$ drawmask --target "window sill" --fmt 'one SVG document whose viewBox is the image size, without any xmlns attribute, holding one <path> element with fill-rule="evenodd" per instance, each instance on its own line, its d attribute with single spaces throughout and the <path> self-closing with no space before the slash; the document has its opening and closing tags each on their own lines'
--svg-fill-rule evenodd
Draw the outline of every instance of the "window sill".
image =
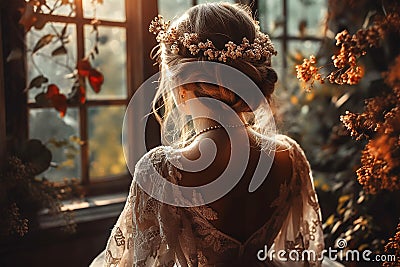
<svg viewBox="0 0 400 267">
<path fill-rule="evenodd" d="M 126 192 L 125 194 L 115 194 L 98 196 L 88 197 L 81 201 L 72 203 L 68 201 L 65 202 L 62 208 L 62 211 L 74 211 L 74 222 L 78 224 L 83 223 L 100 220 L 106 219 L 115 218 L 120 214 L 123 209 L 127 196 Z M 54 228 L 62 227 L 64 225 L 64 221 L 60 218 L 54 215 L 50 215 L 48 210 L 46 209 L 39 213 L 39 228 L 43 230 Z"/>
</svg>

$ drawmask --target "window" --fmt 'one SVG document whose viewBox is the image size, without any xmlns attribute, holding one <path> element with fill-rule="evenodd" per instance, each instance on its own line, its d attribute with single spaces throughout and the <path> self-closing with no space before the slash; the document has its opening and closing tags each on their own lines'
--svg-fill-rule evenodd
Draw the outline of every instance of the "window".
<svg viewBox="0 0 400 267">
<path fill-rule="evenodd" d="M 269 34 L 278 52 L 278 56 L 274 58 L 272 64 L 278 72 L 280 83 L 280 87 L 285 90 L 288 95 L 293 95 L 299 92 L 298 87 L 294 66 L 297 60 L 310 56 L 312 54 L 317 54 L 324 32 L 324 22 L 327 12 L 327 0 L 259 0 L 257 4 L 258 6 L 258 15 L 260 22 L 261 29 Z"/>
<path fill-rule="evenodd" d="M 86 102 L 68 101 L 67 111 L 63 119 L 54 108 L 42 104 L 34 99 L 43 89 L 34 88 L 29 91 L 28 98 L 29 126 L 29 137 L 42 140 L 53 153 L 53 162 L 58 163 L 41 175 L 52 180 L 61 180 L 65 178 L 78 178 L 84 186 L 99 184 L 108 181 L 129 181 L 121 144 L 121 135 L 123 116 L 132 91 L 129 87 L 129 53 L 127 49 L 128 36 L 127 5 L 129 1 L 123 0 L 108 0 L 101 4 L 91 0 L 70 0 L 68 5 L 64 5 L 54 9 L 61 1 L 48 1 L 48 10 L 44 10 L 40 18 L 48 22 L 39 30 L 31 28 L 26 37 L 27 48 L 32 48 L 44 36 L 48 34 L 60 35 L 65 30 L 68 41 L 65 45 L 67 53 L 49 57 L 61 44 L 57 42 L 51 42 L 35 53 L 27 51 L 27 77 L 28 83 L 38 76 L 43 75 L 49 79 L 48 83 L 57 85 L 62 93 L 69 94 L 74 84 L 74 79 L 68 79 L 79 60 L 87 56 L 93 51 L 98 50 L 99 54 L 90 60 L 93 67 L 99 69 L 104 75 L 104 81 L 100 93 L 95 93 L 87 83 L 86 89 Z M 98 20 L 98 38 L 96 42 L 96 31 L 92 31 L 94 18 Z"/>
</svg>

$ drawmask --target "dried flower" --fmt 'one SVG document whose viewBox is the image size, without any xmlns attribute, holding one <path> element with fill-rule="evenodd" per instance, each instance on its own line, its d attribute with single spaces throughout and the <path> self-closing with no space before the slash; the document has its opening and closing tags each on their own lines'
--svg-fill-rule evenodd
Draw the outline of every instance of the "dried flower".
<svg viewBox="0 0 400 267">
<path fill-rule="evenodd" d="M 391 191 L 400 190 L 400 179 L 397 174 L 400 169 L 400 159 L 399 155 L 400 149 L 400 141 L 399 137 L 394 137 L 387 135 L 381 135 L 369 141 L 365 148 L 362 152 L 361 161 L 362 166 L 357 171 L 358 181 L 364 188 L 367 193 L 374 194 L 381 190 L 387 190 Z"/>
<path fill-rule="evenodd" d="M 258 29 L 253 43 L 250 43 L 247 38 L 244 37 L 241 44 L 236 44 L 231 41 L 228 42 L 222 50 L 218 50 L 214 45 L 210 39 L 205 42 L 201 41 L 196 33 L 183 33 L 180 37 L 176 28 L 169 28 L 171 22 L 165 22 L 162 16 L 160 15 L 151 22 L 149 27 L 149 31 L 155 34 L 157 42 L 168 44 L 173 54 L 179 54 L 181 46 L 187 49 L 192 56 L 203 55 L 207 60 L 225 62 L 228 60 L 244 59 L 252 61 L 263 61 L 270 65 L 272 55 L 276 55 L 277 53 L 269 37 Z"/>
<path fill-rule="evenodd" d="M 324 81 L 321 74 L 319 72 L 321 68 L 316 66 L 316 60 L 315 56 L 311 55 L 309 59 L 304 59 L 302 64 L 296 66 L 297 78 L 302 81 L 306 83 L 310 82 L 312 88 L 312 86 L 315 81 L 320 81 L 318 82 L 323 83 Z"/>
<path fill-rule="evenodd" d="M 396 257 L 395 261 L 387 262 L 389 261 L 384 262 L 383 265 L 385 267 L 391 267 L 400 266 L 400 222 L 397 226 L 396 232 L 394 236 L 390 238 L 389 237 L 389 241 L 385 246 L 385 252 Z"/>
</svg>

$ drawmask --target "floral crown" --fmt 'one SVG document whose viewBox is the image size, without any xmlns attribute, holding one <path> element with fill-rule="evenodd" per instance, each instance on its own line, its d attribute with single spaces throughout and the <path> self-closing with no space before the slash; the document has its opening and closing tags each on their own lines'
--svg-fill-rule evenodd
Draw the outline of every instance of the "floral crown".
<svg viewBox="0 0 400 267">
<path fill-rule="evenodd" d="M 259 22 L 256 20 L 256 36 L 252 44 L 245 36 L 242 40 L 242 43 L 238 45 L 230 41 L 229 41 L 222 50 L 218 50 L 210 40 L 203 42 L 200 41 L 198 34 L 194 33 L 184 33 L 183 36 L 178 36 L 178 32 L 176 28 L 172 28 L 168 29 L 170 25 L 170 21 L 165 21 L 163 16 L 159 15 L 154 19 L 153 19 L 149 27 L 149 32 L 155 34 L 157 42 L 170 45 L 171 50 L 174 54 L 178 54 L 180 50 L 180 45 L 188 49 L 193 56 L 203 54 L 209 61 L 216 61 L 225 62 L 229 59 L 234 60 L 239 58 L 254 61 L 264 60 L 271 66 L 271 59 L 272 55 L 278 55 L 268 35 L 265 34 L 260 31 Z"/>
</svg>

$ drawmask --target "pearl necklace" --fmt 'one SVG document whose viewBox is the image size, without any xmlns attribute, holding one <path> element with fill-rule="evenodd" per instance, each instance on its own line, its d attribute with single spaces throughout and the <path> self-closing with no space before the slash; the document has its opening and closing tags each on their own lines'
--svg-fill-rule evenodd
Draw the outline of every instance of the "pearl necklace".
<svg viewBox="0 0 400 267">
<path fill-rule="evenodd" d="M 194 135 L 193 139 L 206 132 L 217 129 L 223 128 L 223 126 L 221 125 L 214 125 L 201 130 L 197 133 Z M 227 128 L 234 128 L 242 127 L 247 127 L 251 124 L 247 123 L 244 123 L 246 124 L 229 125 L 226 125 Z"/>
</svg>

